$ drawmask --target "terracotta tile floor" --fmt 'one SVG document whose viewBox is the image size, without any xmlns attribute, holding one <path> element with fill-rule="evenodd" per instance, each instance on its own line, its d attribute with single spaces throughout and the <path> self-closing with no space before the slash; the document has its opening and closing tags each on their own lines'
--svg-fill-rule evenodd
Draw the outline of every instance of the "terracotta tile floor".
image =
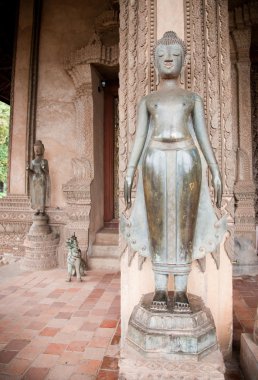
<svg viewBox="0 0 258 380">
<path fill-rule="evenodd" d="M 16 264 L 12 273 L 10 264 L 0 269 L 0 379 L 14 379 L 35 380 L 48 379 L 59 380 L 99 379 L 114 380 L 118 378 L 118 361 L 120 337 L 119 321 L 120 317 L 120 277 L 118 273 L 89 272 L 82 283 L 77 283 L 75 279 L 70 283 L 65 282 L 66 274 L 65 270 L 57 269 L 46 272 L 21 272 Z M 11 276 L 6 276 L 5 268 Z"/>
<path fill-rule="evenodd" d="M 65 270 L 57 269 L 46 272 L 21 272 L 17 263 L 0 268 L 0 379 L 9 380 L 23 379 L 28 380 L 67 380 L 76 380 L 99 379 L 114 380 L 118 379 L 118 365 L 120 334 L 119 320 L 120 316 L 120 277 L 118 273 L 89 272 L 82 283 L 73 282 L 65 283 L 66 274 Z M 234 351 L 233 360 L 227 364 L 226 380 L 239 380 L 243 378 L 239 369 L 239 358 L 240 336 L 241 332 L 252 332 L 258 297 L 258 276 L 254 277 L 245 276 L 234 279 L 234 328 L 233 345 Z"/>
<path fill-rule="evenodd" d="M 239 349 L 240 345 L 240 336 L 242 332 L 251 333 L 253 332 L 254 321 L 258 304 L 258 276 L 242 276 L 234 279 L 233 284 L 233 296 L 234 302 L 233 321 L 234 325 L 233 344 L 234 348 Z"/>
<path fill-rule="evenodd" d="M 233 356 L 231 362 L 227 364 L 227 373 L 226 380 L 240 380 L 244 379 L 239 368 L 240 337 L 242 333 L 253 333 L 254 320 L 258 303 L 258 276 L 243 276 L 241 277 L 234 278 L 233 283 Z"/>
</svg>

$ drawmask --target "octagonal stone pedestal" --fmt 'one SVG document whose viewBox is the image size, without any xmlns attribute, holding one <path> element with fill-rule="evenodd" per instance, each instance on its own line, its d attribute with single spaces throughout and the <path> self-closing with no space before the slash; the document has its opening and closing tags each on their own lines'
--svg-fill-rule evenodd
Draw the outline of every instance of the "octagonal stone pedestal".
<svg viewBox="0 0 258 380">
<path fill-rule="evenodd" d="M 169 297 L 170 301 L 166 312 L 162 311 L 154 311 L 150 309 L 151 304 L 153 297 L 152 293 L 144 295 L 139 303 L 134 309 L 129 322 L 127 338 L 128 343 L 141 352 L 146 356 L 157 355 L 155 354 L 183 357 L 191 357 L 197 360 L 211 352 L 217 349 L 216 331 L 212 316 L 209 310 L 204 305 L 200 297 L 188 294 L 192 313 L 185 313 L 173 312 L 173 292 L 169 292 Z"/>
<path fill-rule="evenodd" d="M 169 296 L 170 300 L 167 311 L 154 311 L 150 309 L 153 294 L 147 294 L 143 296 L 140 302 L 134 309 L 129 322 L 127 337 L 124 345 L 121 351 L 119 363 L 119 380 L 154 380 L 158 379 L 167 380 L 224 380 L 225 367 L 222 355 L 217 346 L 216 331 L 213 320 L 209 309 L 205 307 L 200 297 L 188 294 L 190 302 L 191 313 L 177 313 L 173 311 L 173 292 L 169 292 Z"/>
<path fill-rule="evenodd" d="M 48 223 L 48 217 L 45 213 L 44 215 L 33 215 L 33 223 L 24 242 L 25 250 L 25 255 L 21 263 L 21 268 L 28 270 L 48 270 L 57 267 L 57 249 L 59 242 L 59 236 L 51 230 L 51 228 Z"/>
</svg>

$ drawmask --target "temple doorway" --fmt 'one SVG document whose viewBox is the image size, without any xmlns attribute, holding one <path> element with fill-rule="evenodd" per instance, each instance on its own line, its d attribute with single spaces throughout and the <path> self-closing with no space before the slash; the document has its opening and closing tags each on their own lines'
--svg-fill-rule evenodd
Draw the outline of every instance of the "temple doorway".
<svg viewBox="0 0 258 380">
<path fill-rule="evenodd" d="M 118 174 L 119 166 L 119 138 L 119 128 L 118 107 L 119 103 L 118 94 L 119 83 L 118 78 L 118 65 L 112 67 L 101 65 L 93 65 L 98 73 L 100 79 L 98 91 L 100 98 L 96 97 L 94 106 L 99 115 L 102 113 L 102 130 L 101 134 L 97 134 L 97 123 L 94 128 L 96 134 L 95 155 L 95 163 L 102 162 L 102 165 L 97 165 L 99 169 L 95 171 L 95 179 L 101 186 L 95 185 L 95 193 L 102 191 L 98 198 L 94 199 L 91 215 L 92 237 L 90 236 L 93 243 L 88 256 L 88 267 L 95 270 L 104 269 L 114 271 L 120 271 L 120 265 L 118 249 L 119 202 L 119 178 Z M 98 223 L 94 222 L 94 214 L 99 216 Z M 92 199 L 98 194 L 93 194 Z M 95 119 L 101 119 L 101 116 Z"/>
<path fill-rule="evenodd" d="M 119 129 L 118 112 L 118 80 L 111 80 L 103 81 L 104 89 L 104 225 L 112 223 L 117 223 L 119 215 L 118 206 L 118 140 Z"/>
</svg>

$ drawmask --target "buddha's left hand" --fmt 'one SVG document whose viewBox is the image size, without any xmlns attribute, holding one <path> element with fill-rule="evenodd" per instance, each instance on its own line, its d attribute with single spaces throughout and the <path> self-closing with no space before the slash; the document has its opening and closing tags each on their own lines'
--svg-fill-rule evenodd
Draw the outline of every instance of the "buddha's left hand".
<svg viewBox="0 0 258 380">
<path fill-rule="evenodd" d="M 219 171 L 216 171 L 218 172 L 212 174 L 212 184 L 214 191 L 214 202 L 218 208 L 221 208 L 222 194 L 222 184 L 221 177 Z"/>
</svg>

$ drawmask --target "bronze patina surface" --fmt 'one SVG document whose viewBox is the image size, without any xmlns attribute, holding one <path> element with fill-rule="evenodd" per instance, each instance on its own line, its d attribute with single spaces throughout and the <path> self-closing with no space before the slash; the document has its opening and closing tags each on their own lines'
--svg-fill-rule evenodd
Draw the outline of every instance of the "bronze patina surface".
<svg viewBox="0 0 258 380">
<path fill-rule="evenodd" d="M 31 207 L 36 210 L 36 215 L 42 214 L 43 216 L 45 213 L 45 208 L 49 201 L 50 183 L 48 161 L 44 157 L 44 146 L 41 140 L 37 140 L 34 145 L 34 153 L 35 157 L 27 167 L 30 177 L 30 187 Z"/>
<path fill-rule="evenodd" d="M 131 191 L 136 168 L 141 165 L 142 193 L 146 211 L 146 218 L 149 249 L 155 275 L 155 292 L 151 308 L 155 310 L 167 310 L 168 300 L 167 286 L 169 273 L 175 276 L 174 311 L 190 312 L 190 308 L 187 296 L 187 281 L 193 258 L 193 247 L 195 243 L 196 228 L 203 177 L 202 159 L 206 161 L 211 172 L 216 206 L 220 208 L 222 195 L 222 186 L 220 172 L 209 139 L 205 123 L 205 117 L 203 104 L 201 96 L 178 87 L 178 81 L 185 57 L 186 51 L 185 45 L 174 32 L 166 32 L 162 38 L 157 43 L 154 54 L 157 78 L 160 83 L 159 90 L 142 98 L 139 104 L 138 111 L 136 137 L 130 158 L 125 181 L 125 201 L 127 208 L 131 208 Z M 136 195 L 135 208 L 141 191 Z M 192 132 L 189 123 L 190 119 L 192 124 Z M 131 221 L 126 227 L 131 228 Z M 127 239 L 131 233 L 127 231 Z M 141 251 L 147 250 L 145 245 Z M 202 222 L 206 223 L 204 215 Z M 132 245 L 137 241 L 133 239 Z"/>
</svg>

